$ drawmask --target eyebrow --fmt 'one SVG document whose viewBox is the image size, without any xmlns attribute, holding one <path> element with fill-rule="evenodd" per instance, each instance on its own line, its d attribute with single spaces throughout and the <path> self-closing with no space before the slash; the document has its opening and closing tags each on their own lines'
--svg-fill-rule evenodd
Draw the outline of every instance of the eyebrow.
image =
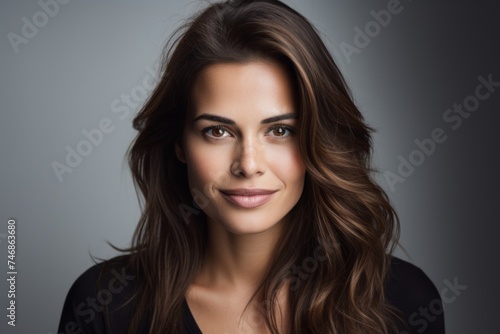
<svg viewBox="0 0 500 334">
<path fill-rule="evenodd" d="M 232 120 L 228 118 L 211 114 L 204 113 L 194 119 L 193 122 L 194 123 L 199 120 L 203 119 L 222 123 L 230 125 L 232 125 L 237 124 Z M 298 115 L 295 113 L 286 113 L 288 114 L 283 114 L 271 117 L 264 119 L 259 123 L 261 124 L 268 124 L 287 119 L 297 119 Z"/>
</svg>

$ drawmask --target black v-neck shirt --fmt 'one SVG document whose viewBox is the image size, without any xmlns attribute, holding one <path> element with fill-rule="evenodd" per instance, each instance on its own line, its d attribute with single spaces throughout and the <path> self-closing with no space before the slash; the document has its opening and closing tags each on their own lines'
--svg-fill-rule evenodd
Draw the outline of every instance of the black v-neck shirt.
<svg viewBox="0 0 500 334">
<path fill-rule="evenodd" d="M 58 331 L 59 334 L 80 334 L 84 333 L 101 334 L 119 334 L 126 333 L 133 314 L 133 305 L 120 308 L 134 290 L 136 277 L 127 272 L 126 261 L 113 261 L 112 266 L 101 279 L 98 289 L 97 284 L 103 263 L 94 265 L 77 278 L 68 292 L 61 315 Z M 421 269 L 403 260 L 393 257 L 391 268 L 391 275 L 386 287 L 386 298 L 401 311 L 406 321 L 406 327 L 402 327 L 398 334 L 444 334 L 444 316 L 440 295 L 434 285 Z M 185 334 L 202 334 L 185 300 L 184 302 L 183 315 Z M 138 333 L 149 333 L 149 322 L 144 320 Z M 104 312 L 106 307 L 110 309 L 108 322 Z"/>
</svg>

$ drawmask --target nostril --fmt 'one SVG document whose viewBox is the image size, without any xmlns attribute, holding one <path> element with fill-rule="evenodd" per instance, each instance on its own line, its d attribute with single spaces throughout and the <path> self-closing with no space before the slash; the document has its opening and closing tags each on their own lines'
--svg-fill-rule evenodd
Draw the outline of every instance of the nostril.
<svg viewBox="0 0 500 334">
<path fill-rule="evenodd" d="M 255 174 L 262 174 L 264 170 L 263 163 L 259 161 L 255 154 L 247 152 L 242 152 L 233 162 L 231 165 L 231 173 L 234 175 L 241 176 L 241 175 L 249 177 Z"/>
</svg>

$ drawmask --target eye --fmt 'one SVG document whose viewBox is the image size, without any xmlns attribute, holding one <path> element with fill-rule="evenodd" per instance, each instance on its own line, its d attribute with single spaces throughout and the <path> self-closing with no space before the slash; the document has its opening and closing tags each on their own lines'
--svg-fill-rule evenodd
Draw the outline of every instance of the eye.
<svg viewBox="0 0 500 334">
<path fill-rule="evenodd" d="M 282 124 L 278 124 L 270 128 L 269 132 L 272 136 L 277 137 L 287 137 L 294 133 L 295 133 L 295 129 L 287 125 Z"/>
<path fill-rule="evenodd" d="M 222 126 L 218 125 L 214 126 L 212 126 L 204 128 L 202 131 L 203 133 L 212 138 L 222 138 L 230 136 L 229 132 Z"/>
</svg>

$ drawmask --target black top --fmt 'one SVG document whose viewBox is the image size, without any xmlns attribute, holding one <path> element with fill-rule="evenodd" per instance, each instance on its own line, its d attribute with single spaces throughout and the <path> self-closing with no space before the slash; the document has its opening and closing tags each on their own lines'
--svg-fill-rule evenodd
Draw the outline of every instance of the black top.
<svg viewBox="0 0 500 334">
<path fill-rule="evenodd" d="M 59 325 L 58 333 L 73 334 L 82 333 L 105 334 L 116 334 L 127 333 L 128 325 L 132 317 L 131 315 L 133 310 L 130 306 L 118 309 L 133 290 L 135 277 L 125 267 L 126 261 L 114 263 L 110 270 L 101 280 L 100 289 L 96 289 L 102 263 L 93 266 L 83 273 L 73 284 L 66 297 Z M 443 310 L 440 296 L 435 286 L 421 269 L 403 260 L 393 257 L 391 268 L 391 275 L 386 288 L 386 298 L 403 313 L 407 324 L 398 334 L 444 334 L 444 321 Z M 186 302 L 184 302 L 183 319 L 184 327 L 186 334 L 202 334 L 193 317 Z M 144 320 L 139 333 L 148 333 L 148 323 Z M 103 310 L 106 306 L 111 310 L 108 324 Z"/>
</svg>

